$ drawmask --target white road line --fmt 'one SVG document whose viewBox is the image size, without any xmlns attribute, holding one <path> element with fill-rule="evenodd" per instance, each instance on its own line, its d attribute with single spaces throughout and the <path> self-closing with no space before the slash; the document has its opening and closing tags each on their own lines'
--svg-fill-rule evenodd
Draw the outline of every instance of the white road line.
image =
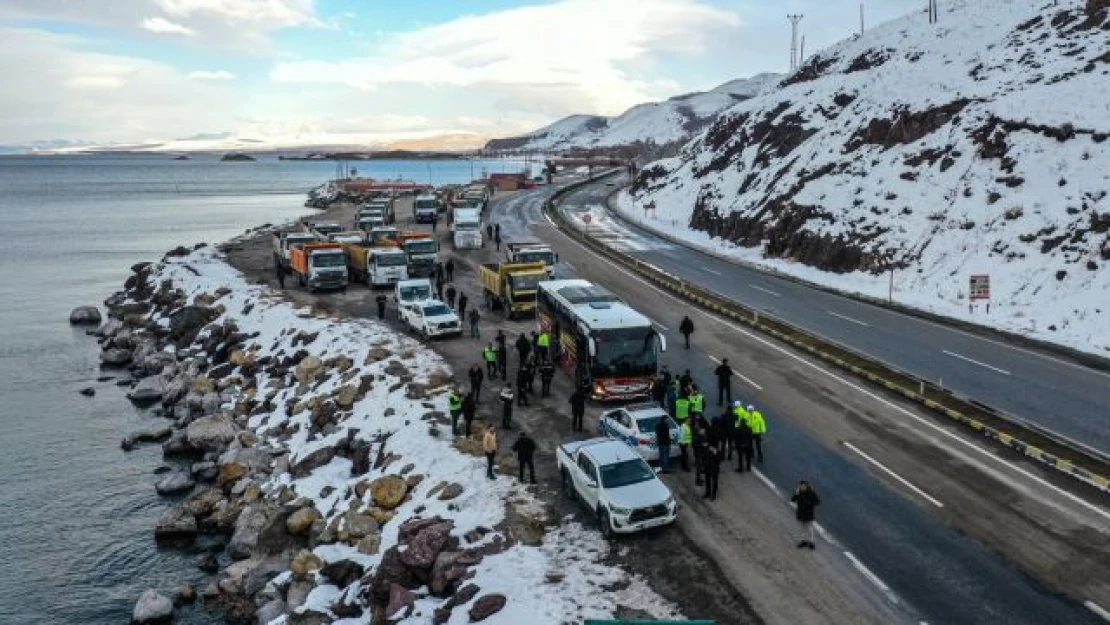
<svg viewBox="0 0 1110 625">
<path fill-rule="evenodd" d="M 577 271 L 574 265 L 571 263 L 567 261 L 562 261 L 562 265 L 563 264 L 568 267 L 573 271 Z"/>
<path fill-rule="evenodd" d="M 756 290 L 769 294 L 775 297 L 781 297 L 783 296 L 779 293 L 753 284 L 749 284 L 749 287 Z"/>
<path fill-rule="evenodd" d="M 1106 621 L 1110 622 L 1110 611 L 1108 611 L 1093 601 L 1088 600 L 1083 603 L 1085 607 Z"/>
<path fill-rule="evenodd" d="M 783 495 L 776 485 L 759 470 L 753 468 L 753 472 L 759 480 L 763 482 L 775 495 L 781 499 Z"/>
<path fill-rule="evenodd" d="M 877 394 L 790 351 L 786 348 L 760 336 L 736 324 L 708 312 L 702 311 L 704 315 L 733 330 L 818 372 L 895 411 L 904 415 L 937 433 L 1001 466 L 1007 468 L 1041 486 L 1110 521 L 1110 512 L 1103 509 L 1015 464 L 1001 458 L 937 424 L 908 410 Z M 688 306 L 687 302 L 659 288 L 629 271 L 624 271 L 626 275 L 652 290 L 682 305 Z M 559 231 L 557 226 L 548 218 L 549 222 L 554 229 L 583 250 L 593 253 L 589 248 Z"/>
<path fill-rule="evenodd" d="M 762 392 L 763 387 L 753 381 L 737 371 L 738 370 L 733 369 L 733 373 L 738 377 L 744 381 L 749 385 Z M 717 363 L 717 364 L 721 364 L 721 360 L 718 359 L 712 356 L 708 356 L 709 359 Z"/>
<path fill-rule="evenodd" d="M 870 324 L 835 312 L 830 310 L 825 311 L 830 315 L 844 320 L 858 325 L 866 327 L 870 327 Z"/>
<path fill-rule="evenodd" d="M 898 598 L 883 581 L 862 563 L 855 555 L 848 551 L 843 551 L 845 556 L 861 574 L 877 587 L 894 603 L 898 604 Z"/>
<path fill-rule="evenodd" d="M 980 366 L 1000 373 L 1009 376 L 1012 374 L 1008 371 L 993 366 L 948 350 L 942 350 L 945 354 Z"/>
<path fill-rule="evenodd" d="M 701 269 L 706 272 L 717 276 L 722 276 L 723 274 L 719 271 L 708 268 L 703 266 Z"/>
<path fill-rule="evenodd" d="M 796 507 L 773 482 L 768 478 L 757 468 L 753 468 L 752 471 L 761 482 L 777 497 L 785 502 L 791 509 Z M 825 542 L 839 549 L 841 546 L 837 540 L 818 522 L 814 522 L 813 527 Z"/>
<path fill-rule="evenodd" d="M 936 506 L 942 508 L 944 507 L 943 503 L 929 495 L 925 492 L 902 477 L 847 441 L 842 441 L 843 445 L 851 450 L 884 472 L 889 475 L 920 496 Z"/>
</svg>

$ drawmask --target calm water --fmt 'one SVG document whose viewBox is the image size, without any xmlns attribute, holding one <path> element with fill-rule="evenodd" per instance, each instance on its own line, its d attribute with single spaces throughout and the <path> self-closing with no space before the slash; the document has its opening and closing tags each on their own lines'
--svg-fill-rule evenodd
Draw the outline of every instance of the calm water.
<svg viewBox="0 0 1110 625">
<path fill-rule="evenodd" d="M 0 353 L 0 568 L 0 624 L 127 622 L 135 599 L 147 587 L 169 590 L 187 580 L 202 586 L 212 580 L 194 568 L 197 556 L 154 547 L 152 530 L 157 517 L 170 503 L 155 494 L 153 469 L 162 463 L 158 446 L 122 453 L 118 442 L 128 432 L 162 422 L 160 418 L 135 409 L 113 382 L 98 382 L 98 347 L 94 340 L 68 325 L 69 310 L 80 304 L 99 304 L 122 285 L 133 263 L 159 259 L 167 249 L 200 241 L 218 242 L 260 223 L 286 221 L 304 213 L 304 192 L 334 175 L 334 163 L 266 160 L 250 163 L 221 163 L 209 156 L 183 161 L 145 157 L 0 157 Z M 472 163 L 464 161 L 422 162 L 357 162 L 360 175 L 410 178 L 439 184 L 471 180 Z M 217 618 L 197 608 L 179 613 L 178 623 L 208 623 Z M 475 162 L 474 171 L 501 171 L 514 167 L 503 162 Z M 98 390 L 92 399 L 77 394 L 88 385 Z"/>
</svg>

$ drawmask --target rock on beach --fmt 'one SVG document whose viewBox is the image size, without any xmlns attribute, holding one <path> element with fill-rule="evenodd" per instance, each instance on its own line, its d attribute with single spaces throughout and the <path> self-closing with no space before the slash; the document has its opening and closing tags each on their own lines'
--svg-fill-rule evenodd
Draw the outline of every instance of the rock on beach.
<svg viewBox="0 0 1110 625">
<path fill-rule="evenodd" d="M 97 307 L 93 306 L 80 306 L 72 310 L 69 319 L 70 324 L 77 325 L 98 325 L 102 322 L 102 317 Z"/>
<path fill-rule="evenodd" d="M 150 625 L 168 623 L 172 620 L 173 606 L 171 599 L 155 590 L 147 590 L 141 594 L 135 605 L 132 616 L 132 623 L 138 625 Z"/>
</svg>

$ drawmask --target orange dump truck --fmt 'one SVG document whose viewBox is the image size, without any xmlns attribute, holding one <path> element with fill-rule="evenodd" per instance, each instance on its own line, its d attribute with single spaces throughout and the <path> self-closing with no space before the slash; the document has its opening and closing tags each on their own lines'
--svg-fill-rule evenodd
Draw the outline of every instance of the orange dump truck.
<svg viewBox="0 0 1110 625">
<path fill-rule="evenodd" d="M 343 246 L 338 243 L 310 243 L 290 250 L 290 267 L 297 276 L 298 282 L 302 287 L 306 287 L 311 291 L 330 289 L 345 289 L 348 282 L 347 260 Z"/>
</svg>

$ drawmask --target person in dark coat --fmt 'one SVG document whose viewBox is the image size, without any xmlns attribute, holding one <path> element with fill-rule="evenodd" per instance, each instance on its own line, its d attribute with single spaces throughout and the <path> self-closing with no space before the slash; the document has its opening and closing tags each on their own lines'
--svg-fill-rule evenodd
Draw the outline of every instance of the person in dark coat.
<svg viewBox="0 0 1110 625">
<path fill-rule="evenodd" d="M 453 284 L 448 284 L 445 293 L 446 297 L 444 301 L 450 308 L 454 308 L 456 296 L 457 292 Z"/>
<path fill-rule="evenodd" d="M 492 240 L 494 236 L 494 229 L 492 224 L 487 224 L 486 229 L 486 231 L 487 239 Z"/>
<path fill-rule="evenodd" d="M 705 492 L 703 497 L 715 502 L 718 492 L 719 478 L 721 459 L 717 448 L 710 446 L 706 448 L 702 461 L 705 480 Z"/>
<path fill-rule="evenodd" d="M 673 377 L 667 365 L 662 366 L 661 375 L 664 388 L 665 389 L 670 386 L 673 380 Z"/>
<path fill-rule="evenodd" d="M 695 480 L 695 486 L 701 485 L 704 469 L 703 462 L 706 450 L 709 446 L 708 437 L 708 424 L 702 416 L 693 417 L 692 442 L 692 447 L 694 464 Z"/>
<path fill-rule="evenodd" d="M 804 548 L 815 549 L 813 525 L 815 521 L 815 509 L 820 501 L 815 491 L 807 481 L 801 480 L 791 499 L 796 508 L 796 518 L 800 524 L 801 538 L 797 544 L 797 548 Z"/>
<path fill-rule="evenodd" d="M 501 425 L 502 429 L 511 429 L 511 424 L 514 396 L 513 390 L 511 384 L 506 384 L 499 396 L 503 408 L 502 421 Z"/>
<path fill-rule="evenodd" d="M 464 433 L 466 437 L 471 437 L 471 426 L 475 416 L 476 410 L 476 404 L 473 394 L 469 394 L 463 398 L 462 405 L 462 414 L 464 421 Z"/>
<path fill-rule="evenodd" d="M 382 294 L 376 295 L 377 313 L 379 319 L 383 320 L 385 319 L 386 311 L 387 300 L 386 295 Z"/>
<path fill-rule="evenodd" d="M 539 367 L 539 371 L 541 379 L 541 397 L 549 397 L 551 386 L 555 372 L 555 366 L 549 361 L 544 361 Z"/>
<path fill-rule="evenodd" d="M 525 467 L 527 466 L 531 484 L 536 484 L 533 455 L 536 449 L 536 444 L 532 438 L 525 432 L 521 431 L 517 441 L 514 442 L 512 449 L 517 455 L 519 471 L 519 478 L 523 483 Z"/>
<path fill-rule="evenodd" d="M 473 397 L 476 403 L 480 401 L 480 392 L 483 380 L 484 380 L 484 373 L 480 364 L 476 363 L 469 369 L 468 374 L 471 386 L 470 391 L 470 396 Z"/>
<path fill-rule="evenodd" d="M 495 340 L 497 365 L 499 370 L 499 374 L 503 379 L 507 379 L 507 365 L 506 336 L 502 330 L 498 330 Z"/>
<path fill-rule="evenodd" d="M 523 366 L 529 355 L 531 353 L 532 347 L 531 343 L 522 331 L 515 343 L 515 347 L 518 354 L 518 366 Z"/>
<path fill-rule="evenodd" d="M 709 439 L 710 445 L 718 448 L 718 457 L 723 459 L 728 450 L 732 433 L 728 423 L 734 418 L 727 411 L 715 417 L 710 424 L 709 433 Z"/>
<path fill-rule="evenodd" d="M 537 366 L 537 360 L 533 358 L 528 361 L 523 369 L 525 376 L 525 383 L 528 394 L 534 394 L 534 383 Z"/>
<path fill-rule="evenodd" d="M 662 375 L 657 375 L 653 380 L 651 391 L 653 400 L 665 409 L 666 407 L 665 403 L 666 387 L 664 383 Z"/>
<path fill-rule="evenodd" d="M 738 460 L 737 472 L 751 471 L 751 466 L 754 452 L 753 445 L 753 437 L 751 429 L 746 420 L 742 420 L 736 425 L 734 439 Z"/>
<path fill-rule="evenodd" d="M 662 473 L 669 473 L 669 463 L 672 440 L 671 436 L 670 419 L 666 418 L 660 418 L 657 423 L 655 428 L 656 440 L 659 456 L 659 465 Z"/>
<path fill-rule="evenodd" d="M 443 300 L 443 293 L 444 281 L 441 276 L 437 276 L 435 283 L 435 288 L 437 295 L 437 299 Z"/>
<path fill-rule="evenodd" d="M 572 411 L 572 431 L 580 431 L 584 430 L 583 421 L 586 399 L 586 395 L 584 389 L 579 385 L 572 394 L 569 400 Z"/>
<path fill-rule="evenodd" d="M 277 280 L 281 289 L 285 289 L 285 279 L 286 271 L 284 266 L 279 262 L 275 264 L 275 267 Z"/>
<path fill-rule="evenodd" d="M 466 318 L 466 311 L 468 300 L 466 294 L 460 292 L 458 296 L 458 309 L 459 319 Z"/>
<path fill-rule="evenodd" d="M 723 358 L 719 366 L 714 371 L 717 379 L 718 391 L 718 405 L 730 405 L 732 402 L 731 387 L 731 379 L 734 373 L 730 366 L 727 358 Z M 727 397 L 727 401 L 722 400 Z"/>
<path fill-rule="evenodd" d="M 693 384 L 692 375 L 689 369 L 686 369 L 683 374 L 679 378 L 679 388 L 680 394 L 688 396 L 690 392 L 692 384 Z"/>
<path fill-rule="evenodd" d="M 435 269 L 434 277 L 436 282 L 441 282 L 445 281 L 445 267 L 443 262 L 437 262 Z M 450 281 L 448 278 L 446 281 Z"/>
<path fill-rule="evenodd" d="M 690 335 L 694 332 L 694 328 L 692 320 L 688 316 L 684 316 L 679 327 L 680 333 L 684 336 L 686 349 L 690 349 Z"/>
<path fill-rule="evenodd" d="M 445 277 L 448 282 L 453 280 L 454 267 L 455 268 L 453 259 L 449 258 L 445 264 L 441 264 L 443 269 L 445 272 Z"/>
<path fill-rule="evenodd" d="M 516 395 L 518 406 L 529 406 L 529 388 L 527 367 L 522 367 L 518 369 L 517 378 L 517 393 Z"/>
</svg>

